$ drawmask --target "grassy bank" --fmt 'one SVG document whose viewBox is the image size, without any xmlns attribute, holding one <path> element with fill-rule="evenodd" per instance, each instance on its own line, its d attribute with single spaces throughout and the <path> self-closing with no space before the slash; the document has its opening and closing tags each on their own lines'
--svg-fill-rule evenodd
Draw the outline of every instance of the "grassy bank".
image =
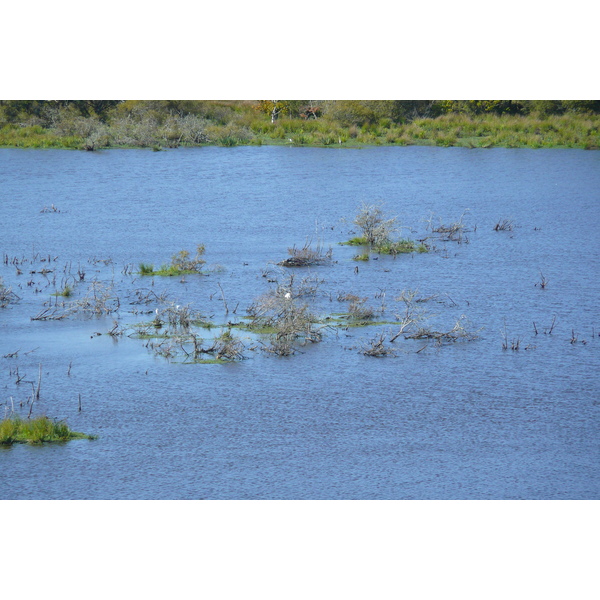
<svg viewBox="0 0 600 600">
<path fill-rule="evenodd" d="M 5 445 L 10 445 L 14 443 L 21 443 L 40 444 L 46 442 L 64 442 L 75 439 L 96 439 L 95 437 L 78 432 L 72 431 L 64 421 L 58 421 L 52 420 L 45 416 L 41 416 L 33 419 L 23 419 L 18 416 L 13 416 L 4 419 L 0 423 L 0 444 Z"/>
<path fill-rule="evenodd" d="M 425 109 L 400 112 L 391 110 L 399 101 L 362 102 L 356 101 L 323 101 L 323 109 L 290 108 L 294 102 L 282 103 L 287 108 L 273 114 L 276 104 L 256 101 L 118 101 L 99 115 L 92 111 L 82 115 L 73 105 L 51 105 L 13 112 L 0 103 L 0 147 L 57 148 L 94 150 L 106 148 L 146 148 L 157 150 L 187 146 L 219 145 L 225 146 L 274 144 L 296 146 L 341 147 L 427 145 L 481 148 L 497 147 L 560 148 L 600 149 L 600 114 L 594 110 L 560 106 L 560 114 L 539 110 L 526 112 L 521 106 L 519 114 L 489 111 L 500 109 L 494 104 L 480 109 L 479 104 L 450 101 L 431 102 Z"/>
</svg>

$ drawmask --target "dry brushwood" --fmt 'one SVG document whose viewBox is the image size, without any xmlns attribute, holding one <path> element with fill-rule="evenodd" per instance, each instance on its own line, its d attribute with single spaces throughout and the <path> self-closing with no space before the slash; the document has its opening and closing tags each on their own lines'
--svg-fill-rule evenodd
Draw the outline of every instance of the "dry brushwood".
<svg viewBox="0 0 600 600">
<path fill-rule="evenodd" d="M 421 326 L 415 333 L 405 336 L 408 339 L 430 339 L 435 341 L 440 344 L 447 342 L 472 341 L 478 339 L 477 332 L 468 331 L 464 323 L 465 318 L 463 314 L 456 322 L 452 329 L 444 332 L 435 331 Z"/>
<path fill-rule="evenodd" d="M 311 242 L 307 241 L 302 248 L 293 247 L 288 249 L 290 257 L 278 263 L 279 266 L 290 267 L 302 267 L 326 264 L 331 261 L 332 255 L 332 249 L 324 251 L 322 246 L 319 242 L 314 249 L 311 246 Z"/>
<path fill-rule="evenodd" d="M 433 212 L 427 222 L 428 223 L 427 228 L 433 233 L 439 234 L 442 241 L 454 241 L 461 242 L 463 233 L 467 231 L 463 222 L 464 217 L 468 211 L 468 208 L 462 214 L 458 221 L 448 224 L 444 224 L 441 218 L 439 218 L 439 225 L 434 226 L 433 221 L 434 217 Z"/>
<path fill-rule="evenodd" d="M 118 297 L 113 295 L 112 286 L 103 284 L 97 280 L 91 283 L 86 295 L 72 305 L 74 311 L 80 310 L 86 313 L 98 316 L 112 313 L 120 309 L 120 302 Z"/>
<path fill-rule="evenodd" d="M 0 307 L 3 308 L 7 307 L 8 305 L 17 301 L 21 299 L 18 295 L 12 292 L 11 288 L 7 288 L 3 286 L 0 279 Z"/>
<path fill-rule="evenodd" d="M 308 305 L 295 302 L 293 291 L 284 292 L 285 288 L 279 287 L 261 296 L 246 310 L 250 317 L 250 329 L 270 333 L 271 343 L 265 350 L 283 356 L 292 354 L 297 351 L 293 345 L 299 338 L 302 343 L 319 342 L 322 338 L 322 327 L 315 326 L 316 318 L 310 312 Z"/>
<path fill-rule="evenodd" d="M 365 344 L 362 347 L 360 352 L 366 356 L 378 357 L 391 356 L 396 356 L 396 350 L 390 347 L 385 345 L 385 333 L 380 333 L 380 334 L 371 339 Z"/>
<path fill-rule="evenodd" d="M 546 289 L 546 288 L 548 285 L 548 279 L 544 276 L 542 272 L 540 270 L 540 282 L 535 284 L 536 287 L 540 286 L 539 287 L 542 289 Z"/>
<path fill-rule="evenodd" d="M 241 360 L 245 358 L 243 353 L 245 347 L 242 341 L 239 337 L 232 335 L 231 330 L 227 330 L 215 338 L 214 337 L 212 345 L 208 348 L 203 350 L 204 353 L 214 355 L 217 360 L 227 360 L 231 361 L 236 360 Z"/>
<path fill-rule="evenodd" d="M 388 218 L 384 215 L 381 204 L 370 204 L 362 203 L 358 213 L 354 220 L 354 224 L 362 230 L 362 236 L 369 245 L 374 246 L 378 246 L 387 242 L 391 239 L 394 233 L 398 230 L 396 217 Z"/>
<path fill-rule="evenodd" d="M 360 298 L 350 302 L 348 309 L 348 313 L 351 320 L 355 322 L 369 322 L 374 320 L 375 316 L 375 309 L 365 304 L 368 298 Z"/>
<path fill-rule="evenodd" d="M 493 229 L 495 231 L 512 231 L 514 228 L 514 224 L 512 220 L 510 219 L 502 219 L 497 222 Z"/>
<path fill-rule="evenodd" d="M 394 300 L 404 302 L 405 306 L 404 313 L 395 314 L 396 321 L 399 321 L 400 327 L 399 331 L 389 341 L 394 342 L 398 337 L 406 332 L 411 330 L 429 316 L 426 310 L 416 306 L 417 303 L 423 303 L 435 297 L 433 296 L 426 298 L 416 298 L 418 290 L 403 290 L 399 296 Z"/>
</svg>

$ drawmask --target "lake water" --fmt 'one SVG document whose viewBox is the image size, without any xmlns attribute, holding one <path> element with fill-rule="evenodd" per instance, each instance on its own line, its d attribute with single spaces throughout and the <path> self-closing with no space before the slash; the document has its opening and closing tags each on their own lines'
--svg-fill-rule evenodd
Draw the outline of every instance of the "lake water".
<svg viewBox="0 0 600 600">
<path fill-rule="evenodd" d="M 41 393 L 31 412 L 65 420 L 74 429 L 99 438 L 38 446 L 22 444 L 0 448 L 0 499 L 597 499 L 600 494 L 600 279 L 600 153 L 580 150 L 379 147 L 358 149 L 255 147 L 85 152 L 0 149 L 0 276 L 20 299 L 0 309 L 0 416 L 14 410 L 26 417 L 41 363 Z M 380 312 L 378 326 L 328 328 L 321 343 L 296 345 L 298 353 L 284 358 L 264 351 L 269 339 L 232 329 L 244 341 L 246 359 L 228 364 L 197 364 L 178 354 L 166 359 L 130 334 L 136 324 L 150 319 L 165 303 L 134 304 L 140 294 L 193 308 L 217 324 L 243 321 L 248 306 L 291 272 L 275 265 L 308 240 L 332 249 L 332 263 L 293 271 L 297 280 L 309 276 L 320 281 L 315 295 L 301 298 L 320 319 L 348 311 L 343 295 L 354 294 Z M 354 262 L 358 248 L 338 245 L 356 234 L 353 219 L 361 202 L 379 202 L 403 224 L 402 237 L 425 240 L 431 251 Z M 444 333 L 459 320 L 477 339 L 440 344 L 431 339 L 389 339 L 400 330 L 396 318 L 406 307 L 400 296 L 414 290 L 425 326 Z M 43 310 L 64 310 L 85 296 L 94 280 L 110 287 L 120 304 L 116 312 L 97 318 L 78 311 L 61 320 L 31 320 Z M 208 276 L 142 277 L 136 274 L 140 262 L 162 265 L 181 249 L 193 250 L 203 242 Z M 464 227 L 460 241 L 445 241 L 431 229 L 460 220 Z M 376 358 L 360 352 L 379 334 L 395 355 Z M 494 231 L 495 224 L 509 218 L 513 230 Z M 71 298 L 50 295 L 72 283 Z M 107 335 L 116 322 L 126 333 L 117 337 Z M 224 330 L 218 327 L 198 333 L 209 339 Z M 85 273 L 84 281 L 74 281 L 78 270 Z"/>
</svg>

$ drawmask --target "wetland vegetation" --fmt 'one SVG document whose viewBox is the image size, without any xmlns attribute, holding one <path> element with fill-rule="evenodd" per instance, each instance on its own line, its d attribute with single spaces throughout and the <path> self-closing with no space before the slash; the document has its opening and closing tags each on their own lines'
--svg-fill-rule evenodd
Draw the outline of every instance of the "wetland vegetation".
<svg viewBox="0 0 600 600">
<path fill-rule="evenodd" d="M 368 147 L 360 151 L 332 152 L 324 148 L 184 148 L 159 154 L 135 149 L 93 152 L 1 150 L 3 213 L 0 258 L 0 370 L 3 418 L 18 413 L 25 422 L 42 413 L 81 432 L 97 434 L 100 442 L 38 445 L 14 443 L 1 453 L 5 497 L 88 498 L 421 498 L 592 497 L 595 463 L 598 330 L 596 249 L 581 253 L 581 239 L 593 239 L 598 154 L 581 150 L 538 150 Z M 198 241 L 206 244 L 194 273 L 172 276 L 143 275 L 142 262 L 151 273 L 196 260 Z M 412 248 L 410 252 L 383 253 L 387 242 Z M 384 236 L 376 234 L 381 223 L 389 224 Z M 343 244 L 358 237 L 362 245 Z"/>
<path fill-rule="evenodd" d="M 558 147 L 596 149 L 600 147 L 600 101 L 500 100 L 455 101 L 451 100 L 375 101 L 344 100 L 178 101 L 89 100 L 85 101 L 23 101 L 0 101 L 0 147 L 41 148 L 64 148 L 88 150 L 141 147 L 156 150 L 186 146 L 218 145 L 223 146 L 278 144 L 298 146 L 355 147 L 378 145 L 414 145 L 461 146 L 473 148 L 509 147 L 550 148 Z"/>
<path fill-rule="evenodd" d="M 0 445 L 10 445 L 16 443 L 20 443 L 39 444 L 53 442 L 65 442 L 77 439 L 87 439 L 92 440 L 97 436 L 89 435 L 71 430 L 66 422 L 51 419 L 46 416 L 41 416 L 25 419 L 20 417 L 17 413 L 14 413 L 0 421 Z"/>
</svg>

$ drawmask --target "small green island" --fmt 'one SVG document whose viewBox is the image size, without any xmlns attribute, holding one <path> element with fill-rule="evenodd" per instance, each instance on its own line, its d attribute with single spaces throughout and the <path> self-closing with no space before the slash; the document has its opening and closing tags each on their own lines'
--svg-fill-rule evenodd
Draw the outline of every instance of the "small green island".
<svg viewBox="0 0 600 600">
<path fill-rule="evenodd" d="M 22 443 L 35 444 L 65 442 L 77 439 L 87 439 L 92 440 L 97 439 L 97 436 L 89 435 L 71 430 L 69 426 L 63 421 L 50 419 L 46 416 L 41 416 L 29 419 L 24 419 L 18 415 L 14 415 L 3 419 L 0 423 L 0 445 L 9 446 L 15 443 Z"/>
</svg>

